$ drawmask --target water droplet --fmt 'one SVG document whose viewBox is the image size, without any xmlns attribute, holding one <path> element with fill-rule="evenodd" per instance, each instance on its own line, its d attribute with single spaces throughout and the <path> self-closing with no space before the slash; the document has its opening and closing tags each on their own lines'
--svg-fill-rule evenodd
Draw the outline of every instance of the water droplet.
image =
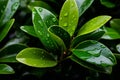
<svg viewBox="0 0 120 80">
<path fill-rule="evenodd" d="M 14 11 L 18 8 L 16 7 L 20 4 L 17 2 L 13 4 L 11 8 L 12 11 Z"/>
<path fill-rule="evenodd" d="M 50 37 L 49 33 L 48 35 L 47 33 L 47 37 Z"/>
<path fill-rule="evenodd" d="M 52 18 L 53 22 L 56 22 L 56 18 Z"/>
<path fill-rule="evenodd" d="M 60 17 L 60 20 L 62 20 L 62 17 Z"/>
<path fill-rule="evenodd" d="M 73 7 L 74 5 L 75 4 L 70 5 Z"/>
<path fill-rule="evenodd" d="M 37 22 L 40 23 L 40 26 L 43 26 L 43 23 L 40 21 Z"/>
<path fill-rule="evenodd" d="M 43 9 L 41 8 L 37 9 L 40 11 L 38 12 L 42 12 Z"/>
<path fill-rule="evenodd" d="M 65 23 L 62 25 L 66 27 L 67 25 L 67 23 Z"/>
<path fill-rule="evenodd" d="M 93 40 L 89 41 L 94 44 L 98 43 L 96 42 L 98 41 L 91 41 Z"/>
<path fill-rule="evenodd" d="M 65 17 L 68 16 L 68 13 L 65 13 L 64 15 Z"/>
<path fill-rule="evenodd" d="M 101 48 L 105 48 L 105 46 L 104 45 L 100 45 Z"/>
<path fill-rule="evenodd" d="M 101 53 L 101 50 L 95 50 L 91 51 L 89 51 L 87 52 L 93 55 L 91 56 L 99 57 Z"/>
<path fill-rule="evenodd" d="M 42 32 L 40 31 L 38 31 L 39 35 L 42 35 Z"/>
</svg>

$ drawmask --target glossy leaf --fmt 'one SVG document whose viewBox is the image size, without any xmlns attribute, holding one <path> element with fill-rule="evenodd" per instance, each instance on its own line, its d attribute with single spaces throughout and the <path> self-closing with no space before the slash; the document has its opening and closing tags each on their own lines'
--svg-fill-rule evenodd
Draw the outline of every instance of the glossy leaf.
<svg viewBox="0 0 120 80">
<path fill-rule="evenodd" d="M 110 74 L 112 71 L 112 67 L 104 67 L 104 68 L 100 66 L 94 65 L 80 59 L 74 55 L 70 56 L 71 60 L 75 62 L 88 69 L 93 70 L 99 72 Z"/>
<path fill-rule="evenodd" d="M 113 3 L 109 1 L 111 0 L 100 0 L 101 4 L 109 8 L 114 8 L 116 5 Z"/>
<path fill-rule="evenodd" d="M 77 5 L 79 10 L 79 16 L 80 16 L 90 7 L 94 0 L 76 0 Z"/>
<path fill-rule="evenodd" d="M 29 66 L 38 67 L 42 68 L 47 67 L 52 67 L 57 65 L 57 62 L 54 58 L 54 57 L 49 54 L 49 53 L 42 49 L 36 48 L 27 48 L 23 50 L 19 52 L 19 53 L 16 57 L 16 59 L 20 62 Z"/>
<path fill-rule="evenodd" d="M 59 21 L 59 26 L 66 30 L 70 35 L 71 37 L 74 33 L 75 29 L 76 29 L 79 17 L 79 14 L 77 5 L 75 0 L 66 0 L 65 3 L 64 3 L 62 8 L 60 12 Z"/>
<path fill-rule="evenodd" d="M 29 34 L 30 35 L 31 35 L 35 37 L 37 37 L 37 34 L 36 34 L 33 26 L 21 26 L 20 29 L 25 32 Z"/>
<path fill-rule="evenodd" d="M 79 36 L 75 37 L 72 41 L 71 44 L 71 48 L 73 48 L 79 44 L 81 42 L 87 40 L 99 40 L 104 34 L 106 32 L 101 29 L 99 29 L 91 33 Z"/>
<path fill-rule="evenodd" d="M 75 47 L 76 48 L 72 50 L 73 55 L 79 59 L 88 63 L 92 65 L 94 65 L 98 66 L 102 68 L 104 68 L 112 66 L 116 64 L 116 58 L 115 57 L 109 49 L 104 45 L 96 41 L 92 40 L 88 40 L 83 42 L 82 42 Z M 87 66 L 89 67 L 89 65 L 84 65 Z M 79 63 L 81 63 L 80 61 Z"/>
<path fill-rule="evenodd" d="M 35 31 L 38 37 L 41 41 L 42 43 L 45 47 L 46 48 L 50 51 L 53 51 L 51 52 L 58 50 L 64 50 L 62 49 L 66 47 L 65 46 L 62 40 L 57 36 L 49 32 L 48 29 L 50 26 L 57 24 L 57 20 L 55 16 L 47 10 L 40 7 L 35 7 L 33 10 L 33 15 L 32 13 L 33 19 L 33 23 Z M 48 23 L 49 22 L 51 23 Z"/>
<path fill-rule="evenodd" d="M 0 19 L 0 27 L 4 25 L 5 23 L 9 21 L 12 16 L 13 16 L 17 9 L 19 5 L 19 0 L 8 0 L 7 5 L 5 8 L 5 9 Z"/>
<path fill-rule="evenodd" d="M 57 26 L 51 26 L 49 29 L 49 31 L 55 34 L 61 38 L 63 40 L 67 47 L 70 45 L 70 37 L 69 33 L 65 31 L 65 30 L 60 27 L 56 25 Z"/>
<path fill-rule="evenodd" d="M 103 15 L 104 16 L 99 16 L 94 18 L 90 20 L 82 26 L 78 33 L 78 36 L 87 34 L 92 32 L 100 28 L 101 27 L 110 20 L 111 16 Z"/>
<path fill-rule="evenodd" d="M 3 28 L 1 28 L 0 33 L 0 43 L 2 41 L 9 31 L 13 24 L 15 20 L 13 19 L 11 19 L 11 20 L 7 22 Z"/>
<path fill-rule="evenodd" d="M 116 48 L 119 53 L 120 53 L 120 44 L 117 44 Z"/>
<path fill-rule="evenodd" d="M 14 45 L 10 45 L 6 47 L 4 47 L 1 49 L 0 50 L 0 62 L 9 62 L 14 63 L 12 62 L 17 62 L 16 59 L 16 54 L 22 50 L 23 49 L 27 47 L 27 46 L 19 44 L 12 44 Z"/>
<path fill-rule="evenodd" d="M 42 7 L 48 10 L 52 11 L 54 10 L 50 7 L 52 6 L 49 6 L 46 2 L 42 1 L 33 1 L 35 2 L 30 2 L 28 6 L 31 10 L 35 7 Z"/>
<path fill-rule="evenodd" d="M 0 64 L 0 74 L 14 74 L 15 72 L 14 71 L 9 65 L 5 64 Z"/>
<path fill-rule="evenodd" d="M 119 33 L 120 33 L 120 19 L 112 19 L 110 22 L 110 26 L 114 29 Z"/>
<path fill-rule="evenodd" d="M 105 34 L 101 37 L 104 39 L 112 40 L 116 39 L 120 39 L 120 34 L 116 31 L 113 29 L 108 27 L 104 27 Z"/>
</svg>

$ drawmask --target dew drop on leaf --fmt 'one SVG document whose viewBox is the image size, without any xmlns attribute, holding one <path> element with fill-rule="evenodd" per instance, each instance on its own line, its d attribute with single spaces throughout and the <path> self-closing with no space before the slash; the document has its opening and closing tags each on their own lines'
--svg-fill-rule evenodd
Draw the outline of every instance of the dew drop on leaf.
<svg viewBox="0 0 120 80">
<path fill-rule="evenodd" d="M 43 26 L 43 23 L 40 21 L 37 22 L 40 23 L 40 26 Z"/>
<path fill-rule="evenodd" d="M 63 26 L 67 26 L 69 24 L 65 23 L 64 22 Z"/>
<path fill-rule="evenodd" d="M 56 19 L 54 18 L 51 19 L 53 20 L 51 21 L 56 22 Z"/>
<path fill-rule="evenodd" d="M 68 16 L 68 13 L 65 13 L 64 15 L 65 17 Z"/>
<path fill-rule="evenodd" d="M 13 4 L 11 8 L 12 11 L 15 11 L 16 10 L 19 3 L 17 2 Z"/>
<path fill-rule="evenodd" d="M 40 11 L 38 12 L 42 12 L 43 9 L 41 8 L 37 9 Z"/>
</svg>

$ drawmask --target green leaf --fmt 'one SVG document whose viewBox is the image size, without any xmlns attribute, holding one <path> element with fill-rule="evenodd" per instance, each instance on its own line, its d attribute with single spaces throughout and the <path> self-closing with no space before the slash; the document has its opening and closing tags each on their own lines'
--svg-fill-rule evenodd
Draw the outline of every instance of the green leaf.
<svg viewBox="0 0 120 80">
<path fill-rule="evenodd" d="M 23 49 L 27 47 L 27 46 L 19 44 L 12 44 L 14 45 L 10 45 L 6 47 L 4 47 L 1 49 L 0 50 L 0 62 L 11 62 L 9 63 L 18 62 L 16 60 L 16 56 L 18 52 L 19 52 Z"/>
<path fill-rule="evenodd" d="M 83 35 L 75 37 L 72 41 L 71 44 L 71 48 L 73 48 L 79 44 L 81 42 L 87 40 L 99 40 L 104 34 L 106 32 L 101 29 L 99 29 L 95 31 L 88 34 Z"/>
<path fill-rule="evenodd" d="M 19 5 L 19 0 L 8 0 L 7 4 L 3 13 L 0 19 L 0 27 L 4 25 L 5 23 L 9 21 L 12 16 L 13 16 L 17 9 Z"/>
<path fill-rule="evenodd" d="M 109 1 L 111 0 L 100 0 L 101 4 L 105 6 L 106 7 L 110 8 L 114 8 L 116 5 L 113 3 Z"/>
<path fill-rule="evenodd" d="M 120 19 L 112 19 L 110 22 L 110 26 L 114 29 L 119 33 L 120 33 Z"/>
<path fill-rule="evenodd" d="M 117 31 L 113 29 L 108 27 L 104 27 L 105 34 L 101 37 L 104 39 L 112 40 L 119 39 L 120 39 L 120 35 Z"/>
<path fill-rule="evenodd" d="M 32 13 L 33 19 L 33 23 L 35 31 L 38 37 L 42 43 L 45 47 L 47 49 L 49 50 L 47 51 L 51 51 L 54 52 L 58 50 L 62 50 L 60 52 L 64 50 L 65 48 L 64 42 L 57 36 L 52 33 L 49 31 L 48 30 L 49 27 L 53 25 L 56 25 L 57 24 L 57 20 L 55 16 L 47 10 L 43 8 L 39 7 L 35 7 L 33 10 L 33 15 Z"/>
<path fill-rule="evenodd" d="M 50 7 L 52 6 L 49 6 L 46 2 L 40 1 L 33 1 L 35 2 L 31 2 L 28 4 L 28 8 L 32 9 L 31 10 L 35 7 L 42 7 L 48 10 L 52 11 L 54 10 Z"/>
<path fill-rule="evenodd" d="M 75 0 L 66 0 L 60 12 L 59 21 L 59 26 L 66 30 L 70 35 L 71 37 L 73 35 L 78 23 L 79 15 L 78 8 Z"/>
<path fill-rule="evenodd" d="M 13 24 L 15 20 L 13 19 L 11 19 L 11 20 L 7 22 L 3 28 L 0 28 L 1 29 L 0 32 L 0 43 L 2 41 L 9 31 Z"/>
<path fill-rule="evenodd" d="M 92 32 L 98 29 L 103 26 L 106 22 L 108 22 L 109 19 L 110 21 L 111 16 L 103 15 L 101 16 L 99 16 L 94 18 L 90 20 L 82 26 L 78 33 L 78 36 L 87 34 Z"/>
<path fill-rule="evenodd" d="M 9 65 L 5 64 L 0 64 L 0 74 L 14 74 L 15 72 L 14 71 Z"/>
<path fill-rule="evenodd" d="M 80 16 L 90 7 L 94 0 L 76 0 L 77 5 L 79 10 L 79 16 Z"/>
<path fill-rule="evenodd" d="M 104 68 L 100 66 L 94 65 L 80 59 L 74 55 L 73 55 L 69 57 L 71 58 L 71 60 L 79 64 L 84 67 L 89 69 L 92 70 L 99 72 L 110 74 L 112 71 L 112 67 L 104 67 Z"/>
<path fill-rule="evenodd" d="M 82 42 L 80 44 L 79 43 L 77 47 L 74 47 L 76 48 L 72 50 L 73 55 L 79 59 L 80 59 L 79 63 L 82 64 L 81 61 L 81 60 L 86 62 L 92 65 L 99 66 L 101 68 L 105 68 L 110 67 L 116 64 L 116 58 L 115 57 L 109 49 L 104 45 L 96 41 L 92 40 L 89 40 Z M 85 66 L 92 68 L 90 66 L 85 64 Z"/>
<path fill-rule="evenodd" d="M 8 0 L 0 0 L 0 14 L 4 14 L 3 13 L 5 8 L 7 4 Z M 3 16 L 1 15 L 0 15 L 0 17 Z"/>
<path fill-rule="evenodd" d="M 19 53 L 16 57 L 16 59 L 20 62 L 29 66 L 42 68 L 47 67 L 53 67 L 57 65 L 57 62 L 54 58 L 54 57 L 49 54 L 49 53 L 42 49 L 36 48 L 27 48 L 23 50 L 19 52 Z"/>
<path fill-rule="evenodd" d="M 69 47 L 70 43 L 70 37 L 69 33 L 65 31 L 65 30 L 60 27 L 56 25 L 57 26 L 51 26 L 49 29 L 49 31 L 53 33 L 62 39 L 67 47 Z"/>
<path fill-rule="evenodd" d="M 120 44 L 117 44 L 116 48 L 119 53 L 120 53 Z"/>
<path fill-rule="evenodd" d="M 33 26 L 21 26 L 20 29 L 25 32 L 29 34 L 30 35 L 31 35 L 35 37 L 37 37 L 37 34 L 36 34 Z"/>
</svg>

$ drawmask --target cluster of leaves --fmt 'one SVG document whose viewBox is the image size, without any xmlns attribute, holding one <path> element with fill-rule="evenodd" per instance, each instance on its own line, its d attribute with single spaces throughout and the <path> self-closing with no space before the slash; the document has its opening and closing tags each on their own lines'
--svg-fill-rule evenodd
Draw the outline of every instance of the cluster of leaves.
<svg viewBox="0 0 120 80">
<path fill-rule="evenodd" d="M 112 50 L 111 46 L 107 47 L 108 45 L 105 41 L 101 41 L 101 40 L 105 40 L 110 41 L 120 39 L 120 32 L 119 25 L 120 19 L 111 19 L 111 16 L 107 15 L 101 15 L 93 18 L 83 24 L 81 24 L 82 17 L 85 12 L 91 5 L 94 1 L 95 0 L 65 0 L 60 11 L 60 15 L 58 15 L 56 11 L 47 3 L 50 3 L 59 4 L 57 0 L 52 0 L 46 1 L 48 0 L 32 1 L 33 0 L 26 2 L 28 1 L 10 0 L 1 0 L 0 3 L 1 7 L 0 8 L 0 20 L 0 43 L 4 39 L 10 29 L 13 25 L 15 19 L 11 19 L 14 14 L 18 9 L 22 9 L 27 6 L 29 10 L 24 10 L 19 14 L 26 15 L 25 11 L 29 13 L 33 12 L 31 17 L 26 19 L 26 21 L 29 21 L 32 17 L 32 25 L 22 26 L 20 27 L 21 31 L 15 31 L 19 34 L 15 35 L 20 37 L 19 38 L 15 38 L 9 41 L 4 47 L 0 49 L 0 62 L 1 62 L 0 66 L 1 70 L 0 69 L 0 74 L 12 74 L 15 72 L 12 67 L 6 64 L 9 63 L 22 63 L 28 66 L 39 68 L 39 69 L 44 68 L 54 67 L 55 69 L 60 68 L 64 61 L 70 60 L 72 62 L 77 63 L 82 66 L 93 72 L 97 72 L 109 74 L 112 73 L 112 69 L 115 64 L 117 64 L 116 58 L 119 58 L 120 55 L 117 52 L 120 52 L 120 45 L 119 43 L 115 44 L 116 49 Z M 108 0 L 100 0 L 101 4 L 109 8 L 114 8 L 115 6 L 116 5 Z M 29 41 L 28 42 L 24 44 L 26 34 L 24 33 L 27 33 L 30 41 L 32 39 L 31 38 L 39 40 L 37 41 L 39 42 L 35 42 L 32 44 L 29 45 Z M 109 26 L 105 24 L 110 20 Z M 38 44 L 39 46 L 33 46 L 34 43 L 37 45 Z M 87 76 L 86 80 L 90 80 Z M 113 53 L 113 50 L 117 53 Z M 26 4 L 30 2 L 28 5 Z M 43 74 L 45 73 L 43 70 Z"/>
</svg>

